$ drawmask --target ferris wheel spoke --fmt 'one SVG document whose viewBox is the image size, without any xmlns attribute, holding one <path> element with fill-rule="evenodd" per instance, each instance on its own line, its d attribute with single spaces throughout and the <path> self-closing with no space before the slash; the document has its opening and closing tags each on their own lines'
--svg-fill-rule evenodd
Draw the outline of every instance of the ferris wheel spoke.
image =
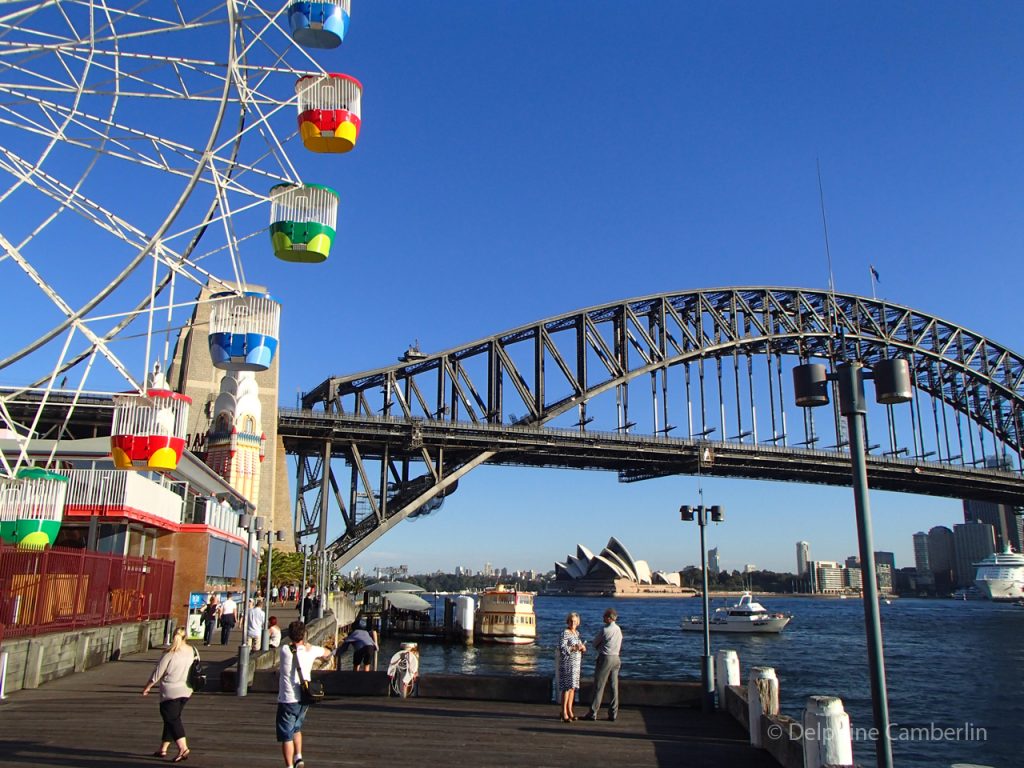
<svg viewBox="0 0 1024 768">
<path fill-rule="evenodd" d="M 119 378 L 138 388 L 129 365 L 116 365 L 144 351 L 167 362 L 172 334 L 185 325 L 189 303 L 174 300 L 179 289 L 246 291 L 248 266 L 242 259 L 259 239 L 267 239 L 266 208 L 272 186 L 301 183 L 300 168 L 285 151 L 299 133 L 295 118 L 297 78 L 326 74 L 310 51 L 291 42 L 286 4 L 239 0 L 205 3 L 188 0 L 43 0 L 10 6 L 0 0 L 0 177 L 0 220 L 12 224 L 0 242 L 0 263 L 17 273 L 10 285 L 32 283 L 39 302 L 56 306 L 59 323 L 40 314 L 17 352 L 0 361 L 0 371 L 26 370 L 43 389 L 78 365 L 77 373 L 109 360 Z M 60 271 L 51 237 L 98 247 L 96 266 L 80 281 Z"/>
<path fill-rule="evenodd" d="M 225 18 L 207 18 L 209 12 L 192 20 L 183 19 L 173 20 L 138 14 L 121 14 L 117 21 L 111 20 L 103 26 L 102 31 L 90 36 L 67 36 L 45 31 L 8 18 L 0 20 L 0 57 L 19 53 L 52 51 L 99 47 L 114 42 L 120 43 L 135 41 L 156 35 L 193 32 L 227 26 Z M 121 21 L 145 22 L 152 25 L 146 28 L 128 31 L 118 30 L 115 25 Z M 9 40 L 7 35 L 16 33 L 25 36 L 28 40 Z M 74 31 L 74 23 L 64 14 L 70 30 Z M 90 4 L 84 2 L 83 7 Z"/>
<path fill-rule="evenodd" d="M 74 188 L 53 177 L 43 169 L 39 168 L 9 152 L 2 152 L 7 161 L 0 160 L 0 169 L 24 180 L 39 192 L 97 225 L 118 239 L 135 247 L 142 247 L 147 239 L 143 231 Z"/>
<path fill-rule="evenodd" d="M 0 119 L 6 125 L 51 138 L 61 138 L 64 144 L 88 150 L 102 151 L 111 156 L 137 163 L 165 172 L 188 176 L 197 163 L 202 161 L 203 150 L 157 134 L 120 123 L 107 117 L 73 110 L 66 105 L 26 93 L 14 92 L 26 102 L 33 104 L 48 120 L 44 123 L 22 112 L 14 111 L 0 104 L 0 113 L 6 113 L 8 117 Z M 267 122 L 281 109 L 291 104 L 267 101 L 251 100 L 247 102 L 256 117 L 240 133 L 260 132 L 269 143 L 279 158 L 287 158 L 282 144 L 271 131 L 266 130 Z M 283 174 L 270 174 L 255 165 L 248 169 L 265 176 L 271 184 L 298 178 L 298 174 L 291 162 L 281 166 Z M 239 141 L 239 135 L 233 135 L 230 140 L 212 150 L 215 154 L 225 151 Z M 176 167 L 168 159 L 168 151 L 181 159 L 181 165 Z M 68 130 L 72 126 L 78 126 L 83 136 L 72 136 Z M 147 144 L 151 146 L 152 155 L 140 149 Z M 269 113 L 263 109 L 264 102 L 273 107 Z"/>
<path fill-rule="evenodd" d="M 39 274 L 7 239 L 4 235 L 0 233 L 0 247 L 30 278 L 66 316 L 69 323 L 86 336 L 99 351 L 133 388 L 139 388 L 138 384 L 124 365 L 110 350 L 106 342 L 99 338 L 76 314 L 67 303 Z M 0 361 L 0 370 L 7 366 L 7 361 Z"/>
</svg>

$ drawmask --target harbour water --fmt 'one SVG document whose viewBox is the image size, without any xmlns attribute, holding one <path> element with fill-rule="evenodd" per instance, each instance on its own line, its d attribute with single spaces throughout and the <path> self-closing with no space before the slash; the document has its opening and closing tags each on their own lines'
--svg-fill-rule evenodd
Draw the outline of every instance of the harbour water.
<svg viewBox="0 0 1024 768">
<path fill-rule="evenodd" d="M 899 766 L 947 766 L 959 762 L 1006 768 L 1020 764 L 1020 738 L 1024 723 L 1024 608 L 981 601 L 924 600 L 901 598 L 881 606 L 895 764 Z M 794 613 L 794 621 L 779 635 L 712 634 L 712 651 L 728 647 L 738 652 L 744 682 L 751 666 L 773 666 L 779 676 L 782 712 L 798 719 L 808 695 L 820 694 L 841 696 L 855 732 L 854 750 L 857 761 L 873 765 L 874 748 L 869 731 L 873 723 L 862 604 L 859 599 L 758 597 L 769 610 Z M 539 642 L 530 646 L 449 646 L 428 643 L 421 647 L 421 671 L 476 674 L 552 673 L 556 642 L 569 610 L 581 613 L 581 633 L 588 641 L 600 627 L 604 608 L 616 608 L 625 637 L 621 675 L 640 679 L 697 680 L 703 635 L 679 630 L 680 617 L 700 613 L 699 599 L 568 598 L 539 596 L 536 603 Z M 382 658 L 388 659 L 398 641 L 383 643 Z M 584 676 L 593 673 L 593 655 L 584 658 Z M 735 600 L 712 600 L 712 608 Z"/>
</svg>

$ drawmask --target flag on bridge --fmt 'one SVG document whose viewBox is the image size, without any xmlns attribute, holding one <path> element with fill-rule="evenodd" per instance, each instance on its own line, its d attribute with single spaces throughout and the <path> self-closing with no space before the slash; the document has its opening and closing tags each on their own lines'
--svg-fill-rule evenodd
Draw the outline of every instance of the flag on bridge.
<svg viewBox="0 0 1024 768">
<path fill-rule="evenodd" d="M 873 265 L 869 265 L 870 271 L 873 277 L 876 282 L 880 282 L 880 277 L 879 273 Z"/>
</svg>

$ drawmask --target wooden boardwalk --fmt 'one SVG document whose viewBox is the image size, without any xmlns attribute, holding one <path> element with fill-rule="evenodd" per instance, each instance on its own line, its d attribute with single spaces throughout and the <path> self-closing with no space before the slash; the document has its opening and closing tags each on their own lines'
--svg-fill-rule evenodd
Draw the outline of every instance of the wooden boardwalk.
<svg viewBox="0 0 1024 768">
<path fill-rule="evenodd" d="M 657 766 L 778 768 L 769 754 L 749 748 L 745 732 L 725 714 L 706 715 L 690 710 L 663 708 L 624 708 L 617 721 L 560 723 L 556 706 L 423 698 L 403 700 L 379 697 L 335 698 L 311 710 L 304 729 L 306 762 L 309 768 L 324 766 L 404 766 L 426 768 L 454 765 L 458 768 L 528 768 L 606 765 L 633 768 Z M 156 694 L 144 698 L 139 694 L 160 654 L 155 650 L 49 683 L 36 690 L 18 691 L 0 704 L 0 760 L 6 768 L 39 768 L 47 766 L 153 766 L 161 761 L 149 755 L 158 747 L 161 725 Z M 243 698 L 218 692 L 194 695 L 183 714 L 192 753 L 187 766 L 280 768 L 283 764 L 274 734 L 275 696 L 255 693 Z M 212 664 L 232 662 L 235 651 L 215 646 L 200 651 Z"/>
</svg>

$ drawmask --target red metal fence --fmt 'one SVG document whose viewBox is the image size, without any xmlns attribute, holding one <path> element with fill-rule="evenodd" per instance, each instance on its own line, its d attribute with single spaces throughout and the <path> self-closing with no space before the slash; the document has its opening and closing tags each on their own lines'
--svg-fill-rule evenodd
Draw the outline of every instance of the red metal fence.
<svg viewBox="0 0 1024 768">
<path fill-rule="evenodd" d="M 123 557 L 81 549 L 50 548 L 43 551 L 20 550 L 11 546 L 0 545 L 0 639 L 37 635 L 43 633 L 168 617 L 171 609 L 174 562 L 151 558 Z"/>
</svg>

